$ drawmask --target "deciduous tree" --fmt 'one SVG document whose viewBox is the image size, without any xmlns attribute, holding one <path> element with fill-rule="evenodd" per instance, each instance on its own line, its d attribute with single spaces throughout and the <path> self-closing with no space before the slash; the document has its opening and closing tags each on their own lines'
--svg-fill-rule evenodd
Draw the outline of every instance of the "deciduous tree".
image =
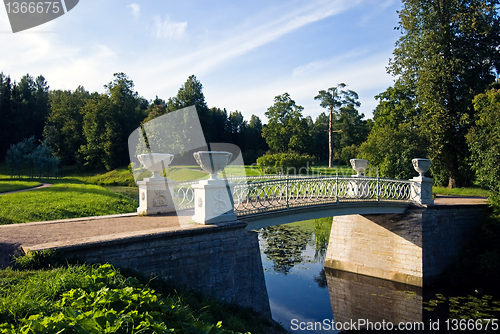
<svg viewBox="0 0 500 334">
<path fill-rule="evenodd" d="M 286 152 L 290 150 L 294 150 L 298 152 L 304 152 L 308 146 L 309 138 L 306 120 L 302 116 L 303 107 L 295 103 L 287 92 L 275 97 L 273 106 L 269 107 L 265 114 L 269 120 L 267 125 L 263 126 L 262 135 L 272 151 L 279 152 Z"/>
<path fill-rule="evenodd" d="M 73 164 L 77 162 L 76 158 L 78 150 L 85 142 L 85 138 L 83 134 L 83 117 L 82 108 L 91 97 L 90 93 L 80 86 L 74 91 L 60 91 L 62 90 L 51 91 L 49 95 L 50 105 L 50 112 L 45 125 L 43 134 L 46 142 L 53 150 L 57 157 L 59 157 L 64 164 Z"/>
<path fill-rule="evenodd" d="M 346 87 L 346 83 L 340 83 L 335 87 L 331 87 L 326 90 L 321 90 L 314 99 L 320 100 L 320 106 L 329 109 L 328 128 L 328 157 L 329 168 L 332 168 L 335 154 L 334 151 L 334 145 L 333 132 L 341 132 L 341 129 L 334 130 L 333 125 L 335 115 L 339 115 L 342 107 L 346 110 L 353 109 L 360 106 L 357 93 L 351 90 L 342 90 Z"/>
<path fill-rule="evenodd" d="M 500 98 L 500 89 L 492 89 L 483 94 L 478 95 L 474 100 L 474 105 L 477 113 L 474 125 L 471 129 L 467 137 L 468 142 L 471 152 L 471 164 L 473 169 L 476 173 L 477 180 L 483 185 L 493 190 L 500 195 Z"/>
<path fill-rule="evenodd" d="M 140 124 L 146 115 L 145 108 L 143 101 L 134 90 L 134 83 L 123 73 L 115 73 L 115 80 L 106 85 L 107 93 L 95 96 L 87 102 L 83 110 L 83 132 L 86 142 L 85 144 L 81 146 L 79 152 L 86 162 L 85 165 L 97 167 L 103 166 L 108 170 L 127 164 L 129 160 L 129 155 L 127 145 L 128 137 Z"/>
<path fill-rule="evenodd" d="M 168 106 L 169 112 L 190 106 L 195 105 L 203 132 L 208 143 L 212 141 L 213 135 L 211 128 L 211 121 L 210 112 L 205 100 L 205 98 L 202 89 L 203 87 L 200 81 L 192 74 L 178 91 L 176 97 L 170 98 L 168 102 Z"/>
<path fill-rule="evenodd" d="M 425 158 L 427 154 L 426 150 L 427 144 L 422 132 L 421 127 L 417 125 L 422 112 L 416 104 L 415 96 L 410 89 L 397 83 L 394 87 L 390 87 L 384 92 L 376 96 L 379 101 L 379 103 L 374 111 L 374 125 L 367 139 L 360 147 L 360 156 L 370 161 L 371 165 L 378 168 L 381 176 L 396 178 L 409 178 L 415 175 L 411 160 L 418 157 Z"/>
<path fill-rule="evenodd" d="M 403 0 L 403 9 L 399 13 L 400 20 L 398 29 L 403 33 L 395 45 L 394 58 L 390 63 L 389 72 L 396 76 L 403 86 L 414 86 L 417 103 L 424 113 L 420 123 L 429 141 L 428 153 L 433 162 L 431 168 L 433 175 L 439 183 L 447 182 L 449 187 L 465 185 L 471 176 L 467 160 L 470 155 L 465 140 L 474 111 L 472 101 L 475 95 L 483 92 L 494 79 L 500 63 L 500 24 L 498 12 L 499 0 Z"/>
<path fill-rule="evenodd" d="M 342 159 L 342 151 L 348 147 L 350 151 L 362 143 L 366 138 L 370 129 L 369 123 L 363 119 L 364 115 L 359 113 L 357 109 L 360 105 L 358 94 L 351 90 L 344 90 L 346 84 L 342 83 L 336 87 L 332 87 L 327 90 L 321 90 L 315 98 L 321 101 L 320 105 L 325 108 L 329 108 L 328 125 L 327 133 L 328 135 L 328 155 L 329 167 L 331 168 L 335 159 Z M 314 125 L 319 128 L 319 123 Z"/>
</svg>

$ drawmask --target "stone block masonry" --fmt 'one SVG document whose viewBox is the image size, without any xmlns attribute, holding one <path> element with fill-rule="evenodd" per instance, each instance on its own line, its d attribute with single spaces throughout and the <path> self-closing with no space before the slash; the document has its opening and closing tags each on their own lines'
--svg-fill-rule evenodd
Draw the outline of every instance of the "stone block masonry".
<svg viewBox="0 0 500 334">
<path fill-rule="evenodd" d="M 431 283 L 436 278 L 449 266 L 458 259 L 458 256 L 464 245 L 472 239 L 476 234 L 478 226 L 485 216 L 487 209 L 487 205 L 453 205 L 433 206 L 422 212 L 422 238 L 424 247 L 422 248 L 424 284 Z"/>
<path fill-rule="evenodd" d="M 474 236 L 478 225 L 484 215 L 486 206 L 482 204 L 476 205 L 453 205 L 413 206 L 403 214 L 361 215 L 338 216 L 333 218 L 333 223 L 326 257 L 325 266 L 330 268 L 389 280 L 417 286 L 423 286 L 431 283 L 451 264 L 456 260 L 463 245 Z"/>
<path fill-rule="evenodd" d="M 119 268 L 128 268 L 136 270 L 146 276 L 157 277 L 171 281 L 178 285 L 183 285 L 210 296 L 218 297 L 228 302 L 251 308 L 257 311 L 270 316 L 269 302 L 262 267 L 257 233 L 245 229 L 247 224 L 243 222 L 230 222 L 194 228 L 189 228 L 103 240 L 89 241 L 80 244 L 62 245 L 51 244 L 50 247 L 60 252 L 67 258 L 79 258 L 90 263 L 109 263 Z M 26 248 L 32 250 L 40 250 L 49 247 L 42 245 Z"/>
</svg>

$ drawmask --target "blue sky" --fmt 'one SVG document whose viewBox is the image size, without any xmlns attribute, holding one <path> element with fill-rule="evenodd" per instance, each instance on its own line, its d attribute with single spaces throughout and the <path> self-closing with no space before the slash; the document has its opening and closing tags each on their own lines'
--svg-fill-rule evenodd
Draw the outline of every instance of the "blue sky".
<svg viewBox="0 0 500 334">
<path fill-rule="evenodd" d="M 203 85 L 208 106 L 241 111 L 247 120 L 254 113 L 266 122 L 264 114 L 276 95 L 288 92 L 296 103 L 304 107 L 304 116 L 310 115 L 314 118 L 324 110 L 314 98 L 318 91 L 343 82 L 360 95 L 360 111 L 370 118 L 377 102 L 373 97 L 393 84 L 393 78 L 385 71 L 400 33 L 394 29 L 398 23 L 397 11 L 401 8 L 401 0 L 303 0 L 299 1 L 245 0 L 178 0 L 174 1 L 130 0 L 81 0 L 73 10 L 48 23 L 16 34 L 12 34 L 5 9 L 0 7 L 0 71 L 16 80 L 26 73 L 36 76 L 42 74 L 47 80 L 51 89 L 74 89 L 80 84 L 90 91 L 104 92 L 103 85 L 112 80 L 114 72 L 124 72 L 132 79 L 139 94 L 150 100 L 157 96 L 164 99 L 174 96 L 190 74 L 196 75 Z"/>
</svg>

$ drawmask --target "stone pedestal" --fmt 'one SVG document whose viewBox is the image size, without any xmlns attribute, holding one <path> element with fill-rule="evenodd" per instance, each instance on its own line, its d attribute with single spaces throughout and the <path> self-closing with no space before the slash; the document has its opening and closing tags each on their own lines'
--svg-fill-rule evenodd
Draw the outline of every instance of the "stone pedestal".
<svg viewBox="0 0 500 334">
<path fill-rule="evenodd" d="M 138 214 L 144 214 L 148 215 L 162 213 L 175 212 L 175 208 L 173 200 L 173 188 L 176 182 L 162 177 L 148 178 L 137 182 L 139 189 L 139 206 L 137 210 Z"/>
<path fill-rule="evenodd" d="M 349 181 L 348 185 L 347 194 L 349 198 L 367 198 L 370 194 L 368 182 L 366 180 L 356 179 L 363 176 L 354 175 L 353 177 L 352 175 L 353 180 Z"/>
<path fill-rule="evenodd" d="M 223 180 L 217 179 L 211 179 L 207 180 L 202 180 L 197 184 L 193 185 L 195 200 L 194 198 L 195 212 L 194 216 L 192 217 L 195 222 L 201 224 L 212 224 L 224 222 L 236 221 L 238 217 L 234 214 L 232 192 L 235 185 Z"/>
<path fill-rule="evenodd" d="M 411 186 L 411 199 L 414 203 L 428 205 L 434 205 L 434 200 L 432 196 L 432 188 L 434 181 L 430 178 L 422 176 L 419 176 L 409 180 L 413 182 Z"/>
</svg>

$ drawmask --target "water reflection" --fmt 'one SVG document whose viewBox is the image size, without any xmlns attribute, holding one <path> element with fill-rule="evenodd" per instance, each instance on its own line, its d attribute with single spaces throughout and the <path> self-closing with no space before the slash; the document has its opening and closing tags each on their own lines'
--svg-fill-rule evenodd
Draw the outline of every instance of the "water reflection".
<svg viewBox="0 0 500 334">
<path fill-rule="evenodd" d="M 259 230 L 259 235 L 263 267 L 273 319 L 279 322 L 287 329 L 291 329 L 291 324 L 294 319 L 304 322 L 313 321 L 320 321 L 317 319 L 332 319 L 332 311 L 324 271 L 324 261 L 328 238 L 318 238 L 314 236 L 329 234 L 332 220 L 328 219 L 315 220 L 266 228 Z M 323 244 L 317 247 L 317 241 L 324 239 Z"/>
<path fill-rule="evenodd" d="M 329 268 L 325 268 L 325 274 L 335 321 L 343 323 L 353 321 L 357 323 L 360 320 L 373 323 L 391 322 L 395 326 L 400 323 L 413 323 L 422 322 L 423 299 L 422 294 L 422 288 L 404 284 L 366 276 L 350 273 Z"/>
<path fill-rule="evenodd" d="M 388 321 L 395 323 L 404 322 L 422 322 L 422 289 L 407 285 L 325 268 L 324 263 L 332 221 L 331 217 L 260 229 L 259 234 L 262 260 L 268 294 L 273 318 L 285 327 L 295 332 L 314 333 L 325 333 L 325 327 L 307 330 L 307 324 L 342 322 L 361 319 L 373 322 Z M 297 328 L 302 323 L 305 330 Z M 330 328 L 329 332 L 338 332 Z"/>
<path fill-rule="evenodd" d="M 277 273 L 288 274 L 292 268 L 296 265 L 306 262 L 306 255 L 303 254 L 308 244 L 312 237 L 312 231 L 295 226 L 285 226 L 274 226 L 263 229 L 260 235 L 261 238 L 265 240 L 266 246 L 264 249 L 264 253 L 268 259 L 272 262 L 273 267 L 272 269 Z"/>
</svg>

